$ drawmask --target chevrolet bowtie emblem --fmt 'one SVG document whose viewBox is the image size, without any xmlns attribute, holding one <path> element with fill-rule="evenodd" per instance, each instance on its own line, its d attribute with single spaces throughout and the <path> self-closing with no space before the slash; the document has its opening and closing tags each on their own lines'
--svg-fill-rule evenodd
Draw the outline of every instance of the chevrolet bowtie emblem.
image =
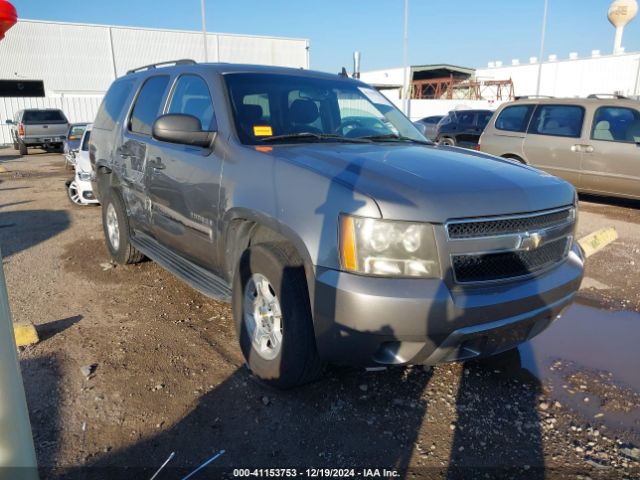
<svg viewBox="0 0 640 480">
<path fill-rule="evenodd" d="M 519 250 L 523 250 L 527 251 L 536 249 L 543 243 L 543 238 L 541 234 L 536 232 L 531 233 L 525 232 L 519 236 L 519 243 L 517 247 Z"/>
</svg>

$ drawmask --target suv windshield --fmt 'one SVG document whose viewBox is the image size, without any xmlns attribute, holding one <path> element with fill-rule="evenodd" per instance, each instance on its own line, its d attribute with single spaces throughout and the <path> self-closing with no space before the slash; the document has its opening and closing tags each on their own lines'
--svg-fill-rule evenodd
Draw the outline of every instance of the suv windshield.
<svg viewBox="0 0 640 480">
<path fill-rule="evenodd" d="M 335 142 L 356 140 L 390 142 L 412 141 L 426 143 L 425 139 L 408 119 L 379 92 L 361 83 L 340 78 L 315 78 L 291 75 L 251 73 L 225 74 L 225 81 L 230 95 L 235 123 L 240 140 L 245 144 L 254 145 L 270 142 L 290 143 L 330 141 Z"/>
<path fill-rule="evenodd" d="M 28 110 L 24 112 L 23 119 L 23 123 L 27 124 L 48 123 L 66 123 L 67 121 L 62 112 L 58 110 Z"/>
</svg>

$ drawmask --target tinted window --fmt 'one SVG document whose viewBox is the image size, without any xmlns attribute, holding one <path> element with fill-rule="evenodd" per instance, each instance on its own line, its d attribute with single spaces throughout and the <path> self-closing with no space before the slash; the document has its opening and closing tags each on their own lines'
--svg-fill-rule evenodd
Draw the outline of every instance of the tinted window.
<svg viewBox="0 0 640 480">
<path fill-rule="evenodd" d="M 121 114 L 132 90 L 133 86 L 133 81 L 130 80 L 126 81 L 118 81 L 112 84 L 105 97 L 98 111 L 94 124 L 94 128 L 105 129 L 109 130 L 113 129 Z"/>
<path fill-rule="evenodd" d="M 592 130 L 591 138 L 595 140 L 610 141 L 630 143 L 640 143 L 640 113 L 635 109 L 620 107 L 601 107 L 595 113 Z"/>
<path fill-rule="evenodd" d="M 167 113 L 179 113 L 191 115 L 199 119 L 203 130 L 208 131 L 215 129 L 213 104 L 208 87 L 205 82 L 201 77 L 194 75 L 184 75 L 177 80 L 171 102 Z"/>
<path fill-rule="evenodd" d="M 50 123 L 66 123 L 67 120 L 63 113 L 59 110 L 26 110 L 22 119 L 23 123 L 27 124 Z"/>
<path fill-rule="evenodd" d="M 507 107 L 501 112 L 496 121 L 495 126 L 497 129 L 501 130 L 517 132 L 525 132 L 527 127 L 528 121 L 531 113 L 533 109 L 533 105 L 516 105 Z"/>
<path fill-rule="evenodd" d="M 529 128 L 529 133 L 553 136 L 576 137 L 580 137 L 583 122 L 584 110 L 582 107 L 571 105 L 539 105 L 535 112 Z"/>
<path fill-rule="evenodd" d="M 473 125 L 474 121 L 474 116 L 476 115 L 472 112 L 463 112 L 461 113 L 457 113 L 456 115 L 457 119 L 457 123 L 461 125 Z"/>
<path fill-rule="evenodd" d="M 133 132 L 145 135 L 151 135 L 152 125 L 158 116 L 165 90 L 169 82 L 169 76 L 156 76 L 146 80 L 136 100 L 130 119 L 129 129 Z"/>
<path fill-rule="evenodd" d="M 91 134 L 91 131 L 87 131 L 84 135 L 81 150 L 86 151 L 88 151 L 89 147 L 89 142 Z"/>
<path fill-rule="evenodd" d="M 488 124 L 490 119 L 492 116 L 493 112 L 479 112 L 478 115 L 477 122 L 477 126 L 481 128 L 484 128 Z"/>
</svg>

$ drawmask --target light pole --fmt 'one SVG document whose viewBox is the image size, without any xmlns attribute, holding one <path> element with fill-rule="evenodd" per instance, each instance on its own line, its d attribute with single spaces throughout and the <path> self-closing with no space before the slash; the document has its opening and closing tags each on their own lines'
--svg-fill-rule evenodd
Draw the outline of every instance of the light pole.
<svg viewBox="0 0 640 480">
<path fill-rule="evenodd" d="M 409 68 L 408 51 L 408 31 L 409 9 L 409 0 L 404 0 L 404 23 L 403 46 L 403 67 L 404 71 L 403 84 L 403 111 L 408 118 L 410 114 L 409 109 L 409 99 L 411 95 L 410 92 Z"/>
<path fill-rule="evenodd" d="M 544 0 L 544 9 L 542 29 L 540 46 L 538 70 L 537 82 L 536 91 L 536 96 L 540 95 L 541 80 L 542 72 L 542 66 L 544 51 L 544 47 L 546 30 L 548 7 L 548 0 Z"/>
<path fill-rule="evenodd" d="M 203 41 L 204 51 L 204 57 L 205 63 L 208 62 L 208 49 L 207 40 L 206 21 L 205 0 L 201 0 L 201 6 L 202 28 Z"/>
</svg>

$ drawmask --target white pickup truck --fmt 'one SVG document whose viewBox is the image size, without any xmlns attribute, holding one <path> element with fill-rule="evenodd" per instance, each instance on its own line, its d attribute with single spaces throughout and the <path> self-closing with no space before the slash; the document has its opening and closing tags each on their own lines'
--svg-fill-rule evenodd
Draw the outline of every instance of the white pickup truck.
<svg viewBox="0 0 640 480">
<path fill-rule="evenodd" d="M 64 113 L 58 109 L 25 109 L 17 112 L 13 121 L 8 119 L 7 124 L 12 125 L 11 132 L 14 148 L 19 150 L 21 155 L 28 155 L 28 148 L 37 147 L 49 149 L 50 148 L 55 148 L 61 151 L 70 125 Z"/>
</svg>

